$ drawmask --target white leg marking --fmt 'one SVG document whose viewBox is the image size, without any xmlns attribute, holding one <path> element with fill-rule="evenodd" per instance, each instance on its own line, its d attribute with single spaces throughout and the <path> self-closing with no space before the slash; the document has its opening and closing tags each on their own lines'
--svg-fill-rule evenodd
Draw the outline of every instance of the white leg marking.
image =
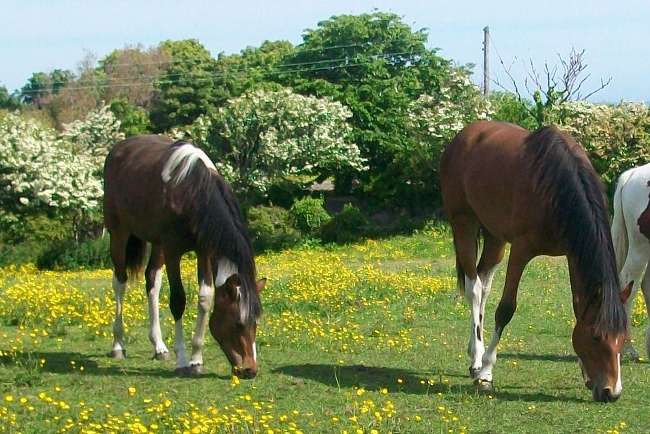
<svg viewBox="0 0 650 434">
<path fill-rule="evenodd" d="M 160 324 L 159 305 L 159 298 L 162 280 L 162 269 L 156 270 L 153 286 L 148 293 L 149 319 L 149 338 L 154 347 L 155 354 L 161 354 L 168 353 L 169 351 L 163 341 Z"/>
<path fill-rule="evenodd" d="M 642 290 L 644 297 L 648 319 L 650 319 L 650 265 L 648 265 L 642 282 Z M 646 350 L 646 354 L 650 359 L 650 324 L 649 324 L 646 331 L 645 342 Z"/>
<path fill-rule="evenodd" d="M 480 278 L 478 276 L 474 281 L 467 277 L 465 279 L 465 297 L 471 309 L 471 327 L 468 348 L 468 353 L 471 363 L 470 369 L 477 370 L 481 367 L 481 359 L 484 353 L 484 347 L 481 327 L 480 312 L 482 287 Z"/>
<path fill-rule="evenodd" d="M 119 281 L 114 273 L 112 283 L 114 292 L 115 304 L 115 318 L 113 328 L 113 354 L 125 351 L 123 318 L 122 312 L 123 308 L 123 300 L 127 284 L 126 282 L 119 282 Z"/>
<path fill-rule="evenodd" d="M 177 361 L 177 368 L 186 368 L 188 365 L 185 350 L 185 345 L 183 331 L 183 327 L 182 318 L 175 322 L 175 336 L 174 349 L 176 353 Z"/>
<path fill-rule="evenodd" d="M 202 352 L 204 341 L 206 328 L 208 321 L 214 295 L 214 288 L 210 283 L 201 282 L 200 286 L 198 306 L 198 312 L 196 326 L 192 340 L 192 351 L 190 365 L 203 365 Z"/>
<path fill-rule="evenodd" d="M 490 343 L 487 350 L 483 356 L 481 370 L 478 379 L 481 381 L 492 382 L 492 370 L 496 362 L 497 356 L 497 347 L 500 340 L 501 330 L 495 330 Z"/>
<path fill-rule="evenodd" d="M 482 333 L 484 329 L 485 313 L 485 308 L 489 294 L 490 295 L 493 278 L 496 270 L 496 266 L 479 276 L 479 278 L 482 283 L 482 292 L 480 306 L 480 316 L 481 324 L 480 322 L 481 331 Z"/>
</svg>

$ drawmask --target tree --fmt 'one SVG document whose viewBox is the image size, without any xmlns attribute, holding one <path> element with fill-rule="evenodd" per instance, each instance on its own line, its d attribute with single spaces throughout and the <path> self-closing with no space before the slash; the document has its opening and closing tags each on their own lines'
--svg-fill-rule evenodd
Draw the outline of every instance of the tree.
<svg viewBox="0 0 650 434">
<path fill-rule="evenodd" d="M 444 83 L 436 94 L 423 94 L 409 105 L 407 125 L 408 131 L 413 139 L 397 153 L 396 160 L 400 166 L 404 168 L 404 178 L 400 179 L 402 185 L 407 185 L 400 191 L 405 203 L 418 208 L 430 207 L 439 204 L 435 203 L 440 198 L 439 183 L 439 160 L 446 145 L 468 124 L 479 119 L 485 119 L 489 117 L 491 110 L 490 102 L 483 97 L 479 88 L 471 82 L 466 71 L 460 70 L 452 74 L 448 81 Z"/>
<path fill-rule="evenodd" d="M 24 103 L 35 105 L 41 108 L 43 104 L 47 103 L 52 95 L 58 94 L 61 89 L 74 79 L 74 74 L 67 70 L 56 69 L 50 73 L 41 72 L 33 73 L 26 84 L 21 90 L 21 97 Z"/>
<path fill-rule="evenodd" d="M 344 168 L 359 171 L 364 169 L 363 160 L 356 145 L 350 142 L 351 127 L 346 123 L 352 113 L 342 104 L 327 99 L 300 95 L 285 89 L 278 91 L 255 90 L 230 100 L 212 116 L 199 118 L 189 130 L 189 135 L 195 143 L 204 148 L 216 163 L 219 170 L 240 192 L 264 194 L 267 188 L 275 182 L 284 181 L 300 184 L 312 182 L 316 178 L 323 178 Z"/>
<path fill-rule="evenodd" d="M 159 132 L 165 131 L 177 126 L 189 125 L 197 118 L 214 110 L 216 101 L 215 88 L 215 61 L 208 50 L 195 39 L 175 41 L 168 40 L 160 44 L 160 48 L 170 60 L 162 75 L 155 81 L 155 93 L 150 114 L 150 118 L 154 131 Z"/>
<path fill-rule="evenodd" d="M 127 137 L 141 134 L 145 134 L 149 132 L 151 127 L 150 121 L 147 112 L 142 108 L 130 103 L 127 100 L 119 98 L 112 101 L 109 106 L 112 113 L 120 123 L 120 131 Z"/>
<path fill-rule="evenodd" d="M 21 105 L 20 100 L 16 93 L 10 94 L 5 86 L 0 86 L 0 109 L 13 110 L 18 109 Z"/>
<path fill-rule="evenodd" d="M 611 77 L 605 80 L 601 78 L 600 85 L 590 91 L 584 91 L 583 86 L 591 74 L 587 73 L 588 66 L 585 62 L 585 50 L 577 51 L 573 47 L 567 57 L 557 55 L 559 63 L 552 66 L 545 60 L 542 73 L 535 65 L 531 59 L 527 67 L 523 85 L 516 80 L 511 72 L 514 62 L 507 68 L 501 58 L 500 61 L 510 82 L 511 90 L 497 79 L 495 83 L 503 89 L 515 95 L 521 107 L 527 110 L 536 123 L 536 128 L 553 123 L 559 123 L 563 120 L 551 117 L 562 112 L 555 109 L 568 102 L 573 101 L 585 100 L 607 87 L 611 82 Z M 526 102 L 526 97 L 523 93 L 524 88 L 533 102 L 532 106 Z"/>
<path fill-rule="evenodd" d="M 115 50 L 99 61 L 99 66 L 106 78 L 103 96 L 104 101 L 121 100 L 133 105 L 149 109 L 154 93 L 154 83 L 168 67 L 171 59 L 169 53 L 161 46 L 153 47 L 146 50 L 140 45 Z"/>
<path fill-rule="evenodd" d="M 423 29 L 414 31 L 395 14 L 377 12 L 358 16 L 340 15 L 319 23 L 316 29 L 307 30 L 294 55 L 286 63 L 296 65 L 288 69 L 281 79 L 300 93 L 318 96 L 328 96 L 350 108 L 353 114 L 350 122 L 353 128 L 353 139 L 369 163 L 369 170 L 362 175 L 362 190 L 380 202 L 398 200 L 400 195 L 395 180 L 404 177 L 404 168 L 395 162 L 397 152 L 407 146 L 410 139 L 406 125 L 409 104 L 425 93 L 436 93 L 455 68 L 449 61 L 438 56 L 435 50 L 426 49 L 427 33 Z M 350 186 L 351 174 L 340 173 L 336 179 L 337 189 L 346 191 Z"/>
</svg>

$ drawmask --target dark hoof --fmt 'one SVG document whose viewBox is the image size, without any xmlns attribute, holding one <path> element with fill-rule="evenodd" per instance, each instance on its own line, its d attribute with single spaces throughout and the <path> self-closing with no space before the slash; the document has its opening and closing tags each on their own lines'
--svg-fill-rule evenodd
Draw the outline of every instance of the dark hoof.
<svg viewBox="0 0 650 434">
<path fill-rule="evenodd" d="M 176 373 L 176 375 L 183 377 L 189 377 L 191 374 L 191 367 L 189 366 L 184 367 L 176 368 L 174 372 Z"/>
<path fill-rule="evenodd" d="M 477 380 L 479 376 L 481 369 L 481 367 L 475 368 L 469 367 L 469 374 L 472 380 Z"/>
<path fill-rule="evenodd" d="M 126 359 L 126 350 L 112 350 L 112 351 L 108 353 L 108 356 L 116 360 L 121 360 Z"/>
<path fill-rule="evenodd" d="M 202 374 L 203 372 L 203 365 L 201 364 L 193 364 L 195 365 L 190 365 L 190 375 L 194 376 L 198 376 Z"/>
<path fill-rule="evenodd" d="M 479 393 L 490 393 L 494 391 L 493 382 L 488 380 L 477 379 L 473 382 L 476 388 Z"/>
<path fill-rule="evenodd" d="M 154 360 L 162 361 L 166 361 L 170 360 L 171 357 L 169 352 L 164 352 L 162 353 L 156 353 L 153 357 Z"/>
</svg>

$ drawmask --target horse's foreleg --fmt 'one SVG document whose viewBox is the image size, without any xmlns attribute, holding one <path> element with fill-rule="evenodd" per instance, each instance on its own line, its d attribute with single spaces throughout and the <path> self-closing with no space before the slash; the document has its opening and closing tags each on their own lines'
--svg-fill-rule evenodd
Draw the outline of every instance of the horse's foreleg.
<svg viewBox="0 0 650 434">
<path fill-rule="evenodd" d="M 186 374 L 188 369 L 188 363 L 186 357 L 182 318 L 184 313 L 186 302 L 185 294 L 181 279 L 180 266 L 180 255 L 176 254 L 170 254 L 166 250 L 164 254 L 167 273 L 170 286 L 170 309 L 175 322 L 175 335 L 174 348 L 176 355 L 176 371 L 182 374 Z"/>
<path fill-rule="evenodd" d="M 644 296 L 646 307 L 646 312 L 649 320 L 650 318 L 650 264 L 646 268 L 645 274 L 641 285 Z M 645 339 L 646 353 L 649 359 L 650 357 L 650 322 L 647 327 Z"/>
<path fill-rule="evenodd" d="M 159 303 L 159 299 L 162 280 L 162 267 L 164 259 L 160 246 L 153 245 L 150 258 L 145 272 L 146 288 L 148 298 L 149 318 L 149 338 L 154 348 L 154 358 L 158 360 L 167 360 L 169 357 L 169 352 L 163 340 L 160 326 Z"/>
<path fill-rule="evenodd" d="M 495 330 L 487 350 L 483 356 L 481 370 L 476 381 L 477 385 L 483 389 L 489 390 L 492 386 L 492 371 L 497 359 L 497 347 L 501 338 L 503 331 L 512 318 L 516 310 L 517 304 L 517 293 L 518 287 L 523 271 L 531 256 L 527 254 L 525 249 L 513 243 L 509 259 L 505 285 L 503 293 L 495 314 Z"/>
<path fill-rule="evenodd" d="M 485 312 L 485 308 L 491 289 L 493 279 L 497 265 L 503 260 L 505 249 L 505 242 L 496 238 L 486 231 L 484 231 L 484 245 L 480 260 L 477 268 L 478 274 L 482 284 L 482 288 L 479 319 L 480 319 L 480 330 L 484 331 Z"/>
<path fill-rule="evenodd" d="M 190 362 L 190 366 L 192 373 L 197 374 L 201 372 L 203 364 L 202 352 L 204 344 L 205 334 L 214 295 L 213 277 L 210 260 L 208 255 L 198 254 L 197 263 L 199 283 L 198 312 L 196 326 L 192 339 L 192 352 Z"/>
</svg>

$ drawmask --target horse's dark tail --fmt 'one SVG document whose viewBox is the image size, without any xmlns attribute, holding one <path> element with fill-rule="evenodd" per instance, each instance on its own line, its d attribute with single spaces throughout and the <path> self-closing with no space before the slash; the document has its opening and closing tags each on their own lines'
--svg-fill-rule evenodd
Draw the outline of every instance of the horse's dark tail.
<svg viewBox="0 0 650 434">
<path fill-rule="evenodd" d="M 130 278 L 140 275 L 144 266 L 146 247 L 146 243 L 142 240 L 132 235 L 130 235 L 127 242 L 126 248 L 125 263 L 128 274 Z"/>
<path fill-rule="evenodd" d="M 458 253 L 456 253 L 456 266 L 457 286 L 460 296 L 464 298 L 465 292 L 465 280 L 466 272 L 462 265 L 461 261 L 459 259 Z M 474 256 L 478 259 L 480 246 L 479 245 L 482 234 L 480 229 L 475 239 L 475 249 L 476 255 Z M 458 251 L 455 240 L 454 241 L 455 252 L 459 252 Z"/>
</svg>

